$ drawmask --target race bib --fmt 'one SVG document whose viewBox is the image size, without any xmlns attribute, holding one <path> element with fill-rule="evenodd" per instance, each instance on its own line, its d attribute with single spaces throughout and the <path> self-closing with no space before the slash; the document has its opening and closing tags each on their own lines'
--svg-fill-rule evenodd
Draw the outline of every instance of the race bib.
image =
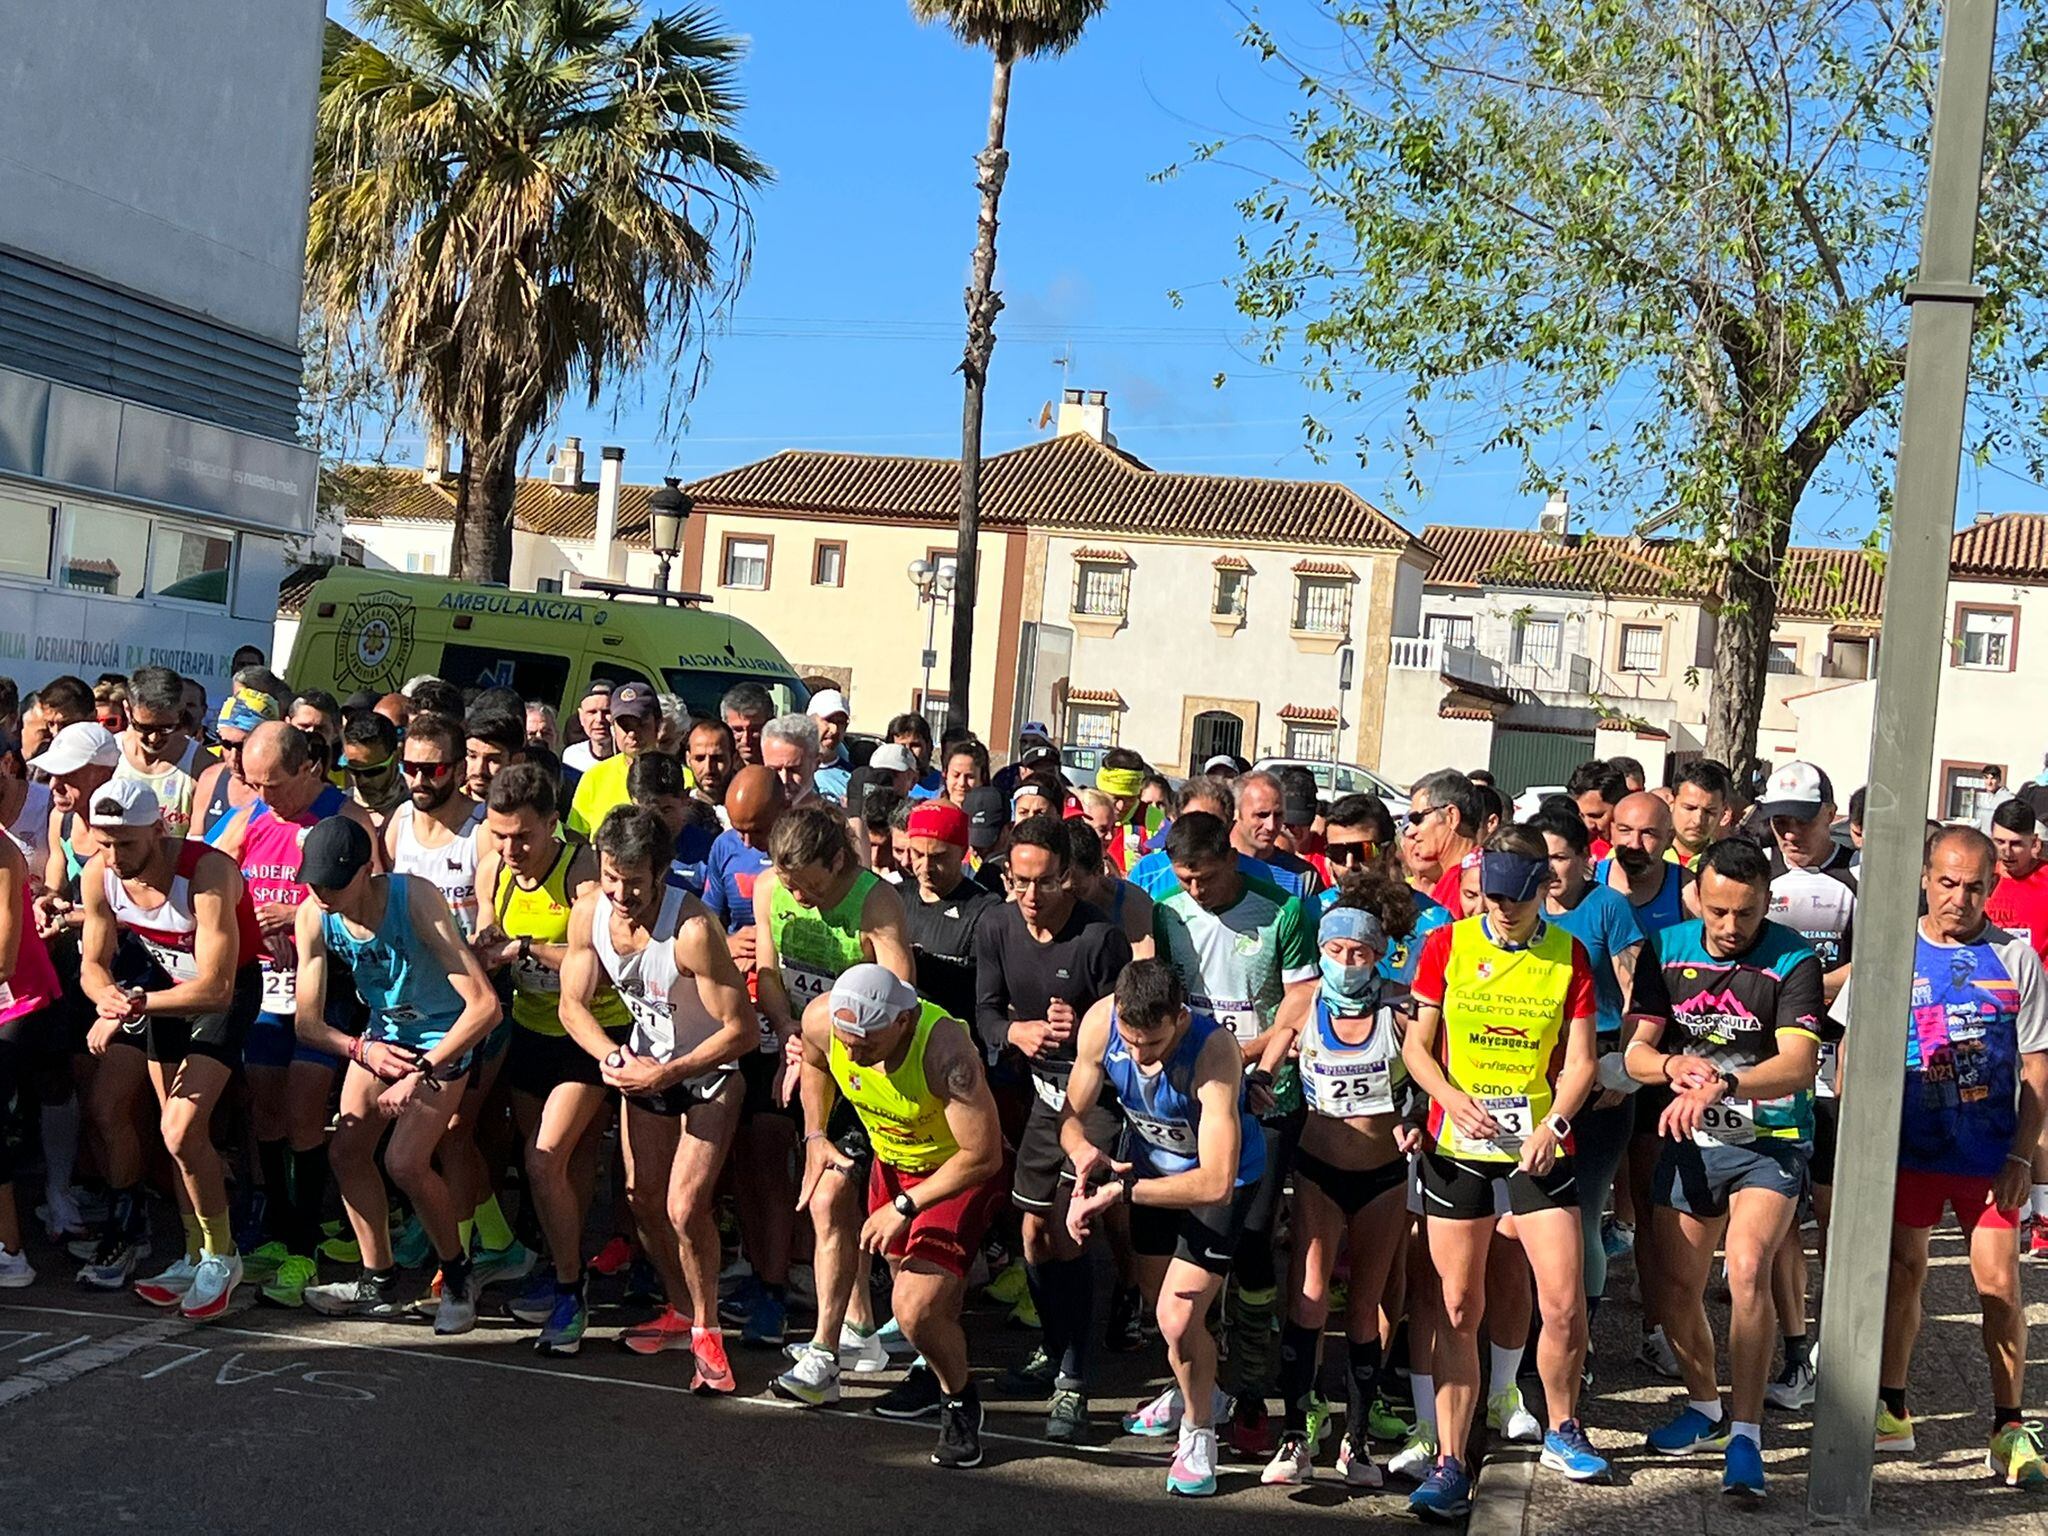
<svg viewBox="0 0 2048 1536">
<path fill-rule="evenodd" d="M 196 956 L 189 952 L 164 945 L 143 937 L 144 947 L 166 974 L 175 982 L 185 982 L 196 980 L 197 974 Z"/>
<path fill-rule="evenodd" d="M 1392 1112 L 1391 1071 L 1389 1062 L 1380 1061 L 1340 1067 L 1317 1066 L 1313 1073 L 1304 1073 L 1303 1080 L 1310 1100 L 1317 1113 L 1336 1118 L 1359 1118 Z"/>
<path fill-rule="evenodd" d="M 836 980 L 834 976 L 792 965 L 785 965 L 780 969 L 785 988 L 790 999 L 792 1015 L 800 1015 L 805 1007 L 815 998 L 829 994 Z"/>
<path fill-rule="evenodd" d="M 1032 1085 L 1037 1098 L 1048 1107 L 1056 1111 L 1063 1109 L 1067 1095 L 1067 1081 L 1063 1078 L 1050 1078 L 1034 1070 L 1031 1074 Z"/>
<path fill-rule="evenodd" d="M 1693 1138 L 1696 1145 L 1745 1145 L 1753 1142 L 1757 1134 L 1755 1119 L 1756 1107 L 1752 1100 L 1734 1098 L 1724 1098 L 1704 1110 Z"/>
<path fill-rule="evenodd" d="M 1516 1157 L 1522 1142 L 1534 1131 L 1534 1116 L 1530 1098 L 1525 1095 L 1474 1098 L 1474 1103 L 1486 1112 L 1499 1128 L 1499 1135 L 1491 1140 L 1470 1138 L 1453 1125 L 1452 1155 L 1487 1158 Z"/>
<path fill-rule="evenodd" d="M 1126 1106 L 1125 1114 L 1131 1129 L 1149 1146 L 1182 1157 L 1195 1157 L 1198 1150 L 1195 1127 L 1182 1122 L 1162 1120 L 1142 1114 Z"/>
<path fill-rule="evenodd" d="M 414 1024 L 422 1021 L 428 1016 L 420 1010 L 409 1005 L 397 1004 L 379 1010 L 380 1016 L 386 1024 Z"/>
<path fill-rule="evenodd" d="M 1838 1098 L 1837 1074 L 1838 1070 L 1838 1042 L 1822 1042 L 1819 1048 L 1818 1067 L 1814 1089 L 1817 1098 Z"/>
<path fill-rule="evenodd" d="M 515 960 L 513 968 L 514 985 L 521 990 L 535 993 L 560 994 L 560 974 L 535 956 L 528 954 Z"/>
<path fill-rule="evenodd" d="M 274 1015 L 291 1014 L 296 1008 L 296 970 L 279 968 L 266 964 L 262 967 L 262 997 L 260 1007 L 262 1013 Z"/>
<path fill-rule="evenodd" d="M 620 991 L 633 1023 L 633 1040 L 636 1053 L 667 1061 L 673 1054 L 674 1039 L 672 1013 L 666 999 L 649 999 L 632 992 Z"/>
<path fill-rule="evenodd" d="M 761 1054 L 779 1056 L 781 1052 L 781 1040 L 775 1028 L 766 1015 L 757 1012 L 757 1020 L 759 1028 L 759 1042 L 758 1049 Z"/>
</svg>

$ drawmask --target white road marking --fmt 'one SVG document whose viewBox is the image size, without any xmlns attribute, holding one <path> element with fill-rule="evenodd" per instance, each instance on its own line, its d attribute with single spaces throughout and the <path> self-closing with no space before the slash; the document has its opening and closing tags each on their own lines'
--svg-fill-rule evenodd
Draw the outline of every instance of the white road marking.
<svg viewBox="0 0 2048 1536">
<path fill-rule="evenodd" d="M 0 1410 L 134 1355 L 192 1326 L 177 1320 L 161 1318 L 100 1341 L 86 1343 L 81 1347 L 65 1346 L 62 1357 L 35 1364 L 20 1373 L 0 1381 Z M 103 1313 L 77 1314 L 116 1320 Z M 43 1360 L 54 1351 L 43 1351 L 33 1359 Z"/>
</svg>

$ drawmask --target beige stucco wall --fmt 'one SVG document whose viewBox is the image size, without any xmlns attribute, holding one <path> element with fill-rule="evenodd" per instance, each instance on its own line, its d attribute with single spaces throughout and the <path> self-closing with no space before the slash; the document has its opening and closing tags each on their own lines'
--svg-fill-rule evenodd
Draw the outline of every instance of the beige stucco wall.
<svg viewBox="0 0 2048 1536">
<path fill-rule="evenodd" d="M 1378 769 L 1395 783 L 1411 783 L 1429 772 L 1446 767 L 1469 769 L 1486 765 L 1490 760 L 1493 727 L 1491 721 L 1443 718 L 1438 712 L 1447 690 L 1438 673 L 1404 668 L 1388 673 L 1386 728 Z"/>
</svg>

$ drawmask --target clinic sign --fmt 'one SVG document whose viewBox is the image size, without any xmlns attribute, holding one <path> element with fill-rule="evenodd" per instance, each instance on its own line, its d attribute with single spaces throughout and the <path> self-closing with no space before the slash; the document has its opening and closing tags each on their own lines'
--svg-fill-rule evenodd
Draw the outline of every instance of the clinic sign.
<svg viewBox="0 0 2048 1536">
<path fill-rule="evenodd" d="M 200 682 L 216 702 L 224 691 L 234 650 L 252 640 L 268 648 L 269 633 L 224 611 L 191 611 L 134 600 L 72 593 L 8 589 L 0 603 L 0 674 L 13 678 L 24 693 L 66 673 L 91 683 L 103 672 L 126 674 L 142 665 L 163 665 Z"/>
</svg>

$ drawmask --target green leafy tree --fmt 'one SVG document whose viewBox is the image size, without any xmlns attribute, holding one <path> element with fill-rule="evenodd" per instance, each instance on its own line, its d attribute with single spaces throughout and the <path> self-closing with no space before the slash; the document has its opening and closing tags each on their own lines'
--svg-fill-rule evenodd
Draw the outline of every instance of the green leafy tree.
<svg viewBox="0 0 2048 1536">
<path fill-rule="evenodd" d="M 703 322 L 742 281 L 752 246 L 748 195 L 772 176 L 732 135 L 741 104 L 735 66 L 743 47 L 702 8 L 640 18 L 631 0 L 356 0 L 362 37 L 330 24 L 323 64 L 308 242 L 308 304 L 328 329 L 334 361 L 373 350 L 401 405 L 416 409 L 430 435 L 457 435 L 463 446 L 452 562 L 460 578 L 504 580 L 510 575 L 512 507 L 521 448 L 577 385 L 594 406 L 605 387 L 657 364 L 667 367 L 670 405 L 701 379 Z"/>
<path fill-rule="evenodd" d="M 1707 750 L 1737 766 L 1753 752 L 1785 549 L 1804 497 L 1872 498 L 1886 514 L 1906 329 L 1905 287 L 1916 267 L 1941 14 L 1933 0 L 1558 0 L 1382 0 L 1369 6 L 1322 0 L 1325 35 L 1281 34 L 1252 12 L 1245 41 L 1300 86 L 1300 102 L 1283 131 L 1199 145 L 1196 160 L 1251 160 L 1261 184 L 1243 199 L 1237 301 L 1259 329 L 1266 358 L 1300 366 L 1315 385 L 1356 406 L 1387 376 L 1409 397 L 1401 430 L 1360 446 L 1361 459 L 1392 453 L 1410 492 L 1423 490 L 1417 457 L 1476 419 L 1483 429 L 1458 447 L 1518 453 L 1530 493 L 1570 482 L 1599 518 L 1667 518 L 1691 537 L 1686 586 L 1720 592 Z M 2032 376 L 2038 356 L 2048 41 L 2044 0 L 2005 5 L 1987 156 L 1977 273 L 1991 294 L 1977 328 L 1971 444 L 1981 459 L 2018 453 L 2039 470 L 2044 419 Z M 1309 422 L 1312 443 L 1334 430 L 1326 412 Z"/>
<path fill-rule="evenodd" d="M 968 323 L 961 371 L 964 381 L 960 513 L 952 625 L 948 713 L 951 726 L 966 726 L 972 668 L 974 616 L 978 583 L 979 483 L 986 382 L 995 342 L 995 322 L 1003 301 L 994 287 L 999 205 L 1009 161 L 1005 140 L 1012 72 L 1018 59 L 1057 55 L 1072 47 L 1108 0 L 910 0 L 912 12 L 922 22 L 944 24 L 965 44 L 990 50 L 994 63 L 987 138 L 976 158 L 980 207 L 966 306 Z"/>
</svg>

